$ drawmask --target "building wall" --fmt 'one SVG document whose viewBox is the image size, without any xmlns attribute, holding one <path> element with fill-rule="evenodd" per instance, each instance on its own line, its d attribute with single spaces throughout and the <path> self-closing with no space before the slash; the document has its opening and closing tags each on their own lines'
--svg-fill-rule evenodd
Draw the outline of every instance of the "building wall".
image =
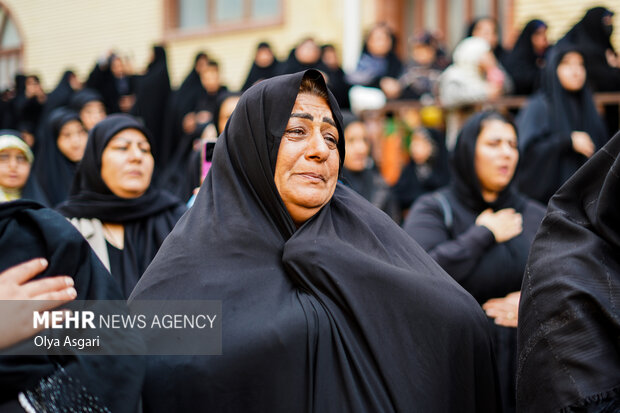
<svg viewBox="0 0 620 413">
<path fill-rule="evenodd" d="M 210 35 L 168 41 L 169 63 L 171 79 L 174 84 L 179 84 L 192 67 L 194 57 L 198 51 L 203 50 L 219 62 L 222 79 L 231 89 L 237 89 L 242 86 L 252 62 L 256 46 L 261 41 L 268 41 L 279 59 L 285 61 L 292 47 L 305 37 L 311 36 L 320 44 L 329 42 L 334 44 L 341 54 L 344 12 L 342 0 L 316 0 L 312 2 L 289 0 L 284 2 L 284 16 L 282 24 L 265 28 L 242 30 L 234 32 L 226 32 Z M 374 21 L 374 0 L 358 0 L 362 2 L 361 13 L 361 29 L 363 30 Z"/>
<path fill-rule="evenodd" d="M 588 9 L 597 6 L 603 6 L 615 12 L 614 21 L 614 30 L 612 42 L 616 50 L 620 50 L 620 0 L 515 0 L 515 29 L 520 31 L 525 24 L 531 19 L 538 18 L 544 21 L 549 25 L 548 34 L 550 41 L 554 42 L 558 40 L 576 23 L 580 20 Z"/>
<path fill-rule="evenodd" d="M 0 0 L 9 9 L 20 30 L 24 44 L 24 60 L 23 68 L 26 73 L 36 73 L 40 75 L 44 88 L 48 90 L 54 86 L 66 68 L 73 68 L 80 78 L 86 78 L 98 57 L 110 49 L 117 49 L 120 53 L 129 55 L 136 69 L 144 68 L 150 57 L 150 46 L 162 38 L 163 29 L 161 0 L 63 0 L 59 1 L 39 0 Z"/>
<path fill-rule="evenodd" d="M 215 34 L 189 37 L 169 36 L 164 29 L 165 0 L 58 0 L 0 0 L 10 11 L 20 30 L 24 46 L 23 70 L 27 73 L 39 73 L 45 90 L 51 90 L 67 67 L 73 69 L 81 79 L 86 79 L 96 60 L 108 50 L 113 49 L 130 58 L 136 71 L 144 70 L 149 59 L 151 46 L 156 43 L 165 41 L 168 54 L 168 63 L 172 83 L 177 86 L 191 69 L 195 54 L 203 49 L 220 62 L 223 81 L 232 89 L 241 87 L 252 61 L 256 45 L 260 41 L 265 40 L 271 43 L 279 58 L 285 59 L 293 46 L 305 36 L 313 36 L 319 43 L 330 42 L 340 48 L 342 40 L 343 0 L 316 0 L 311 3 L 292 0 L 284 0 L 284 16 L 282 24 L 265 28 L 232 31 Z M 359 0 L 361 4 L 362 30 L 368 27 L 374 20 L 375 0 Z"/>
</svg>

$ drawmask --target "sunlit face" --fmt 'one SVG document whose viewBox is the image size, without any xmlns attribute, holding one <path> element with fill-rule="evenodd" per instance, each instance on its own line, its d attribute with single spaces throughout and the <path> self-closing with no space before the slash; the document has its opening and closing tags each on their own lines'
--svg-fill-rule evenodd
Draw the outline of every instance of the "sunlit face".
<svg viewBox="0 0 620 413">
<path fill-rule="evenodd" d="M 318 212 L 331 199 L 337 183 L 339 167 L 339 153 L 337 147 L 339 136 L 330 107 L 325 99 L 309 94 L 299 94 L 296 100 L 279 147 L 275 168 L 274 179 L 276 187 L 283 202 L 295 224 L 299 226 Z"/>
<path fill-rule="evenodd" d="M 413 161 L 418 165 L 422 165 L 426 163 L 432 155 L 434 150 L 433 146 L 429 139 L 421 133 L 414 133 L 411 139 L 410 150 L 410 154 Z"/>
<path fill-rule="evenodd" d="M 221 105 L 220 108 L 217 121 L 218 123 L 218 128 L 221 132 L 224 130 L 226 123 L 232 114 L 240 98 L 239 96 L 231 96 L 224 100 Z"/>
<path fill-rule="evenodd" d="M 82 158 L 87 142 L 88 136 L 84 128 L 80 122 L 76 120 L 71 120 L 63 125 L 60 131 L 57 141 L 57 146 L 66 158 L 73 162 L 79 162 Z"/>
<path fill-rule="evenodd" d="M 392 38 L 390 33 L 387 28 L 383 27 L 375 27 L 371 32 L 368 38 L 367 42 L 367 46 L 368 50 L 372 55 L 382 57 L 388 54 L 392 47 Z"/>
<path fill-rule="evenodd" d="M 125 129 L 116 134 L 108 143 L 102 155 L 101 177 L 112 193 L 122 198 L 137 198 L 145 193 L 150 184 L 154 166 L 154 161 L 149 143 L 143 133 L 135 129 Z"/>
<path fill-rule="evenodd" d="M 210 93 L 214 93 L 219 90 L 220 86 L 219 68 L 215 66 L 208 65 L 200 74 L 201 82 L 205 90 L 206 90 Z"/>
<path fill-rule="evenodd" d="M 337 69 L 339 66 L 339 62 L 337 54 L 334 48 L 330 47 L 328 47 L 323 50 L 322 60 L 325 65 L 332 69 Z"/>
<path fill-rule="evenodd" d="M 106 113 L 105 108 L 102 102 L 98 101 L 92 101 L 85 104 L 79 113 L 80 118 L 86 130 L 89 131 L 100 121 L 106 117 Z"/>
<path fill-rule="evenodd" d="M 19 149 L 15 148 L 8 148 L 0 151 L 0 186 L 7 189 L 17 190 L 23 188 L 25 185 L 29 176 L 31 166 L 27 159 L 26 155 Z"/>
<path fill-rule="evenodd" d="M 556 70 L 559 81 L 563 88 L 572 92 L 581 90 L 585 84 L 586 78 L 586 71 L 582 55 L 577 52 L 569 52 L 563 56 Z"/>
<path fill-rule="evenodd" d="M 516 132 L 512 125 L 501 120 L 491 119 L 484 122 L 476 143 L 475 152 L 475 170 L 480 183 L 481 189 L 486 192 L 495 193 L 499 193 L 509 184 L 513 177 L 517 164 L 519 156 L 517 146 L 517 137 Z"/>
<path fill-rule="evenodd" d="M 312 64 L 316 62 L 320 57 L 321 50 L 316 43 L 311 39 L 307 39 L 298 46 L 295 51 L 295 56 L 300 63 L 307 64 Z"/>
<path fill-rule="evenodd" d="M 255 59 L 256 64 L 260 67 L 266 67 L 270 66 L 273 62 L 274 60 L 274 56 L 271 50 L 267 47 L 262 47 L 257 50 L 256 54 Z"/>
<path fill-rule="evenodd" d="M 364 170 L 366 166 L 370 148 L 363 123 L 357 121 L 348 125 L 344 131 L 345 137 L 345 153 L 344 167 L 350 171 L 357 172 Z"/>
<path fill-rule="evenodd" d="M 114 57 L 110 62 L 110 70 L 115 77 L 119 78 L 123 77 L 124 73 L 124 67 L 122 60 L 118 57 Z"/>
<path fill-rule="evenodd" d="M 532 34 L 531 39 L 532 46 L 535 53 L 541 56 L 548 47 L 547 27 L 541 26 Z"/>
<path fill-rule="evenodd" d="M 432 64 L 436 57 L 436 50 L 430 45 L 425 44 L 421 43 L 416 43 L 412 48 L 412 56 L 413 60 L 419 64 L 424 66 L 428 66 Z"/>
<path fill-rule="evenodd" d="M 497 29 L 496 25 L 494 21 L 490 19 L 482 19 L 477 23 L 472 32 L 472 36 L 482 38 L 486 40 L 493 50 L 498 44 L 498 36 Z"/>
</svg>

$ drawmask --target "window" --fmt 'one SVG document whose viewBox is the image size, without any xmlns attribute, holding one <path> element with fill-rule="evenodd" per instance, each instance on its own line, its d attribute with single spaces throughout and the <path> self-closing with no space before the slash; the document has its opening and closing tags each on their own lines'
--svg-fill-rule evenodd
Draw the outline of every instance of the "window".
<svg viewBox="0 0 620 413">
<path fill-rule="evenodd" d="M 245 27 L 254 25 L 273 24 L 282 19 L 282 0 L 169 0 L 168 10 L 172 17 L 168 25 L 170 29 L 182 32 L 190 32 L 198 30 L 208 30 Z"/>
<path fill-rule="evenodd" d="M 499 22 L 501 28 L 500 39 L 505 38 L 504 34 L 512 32 L 512 20 L 513 4 L 504 0 L 404 0 L 406 9 L 415 14 L 407 26 L 408 33 L 416 33 L 422 30 L 439 31 L 443 36 L 450 51 L 462 39 L 466 32 L 468 26 L 475 17 L 492 16 Z"/>
<path fill-rule="evenodd" d="M 12 85 L 15 75 L 21 67 L 22 49 L 22 40 L 16 25 L 7 10 L 0 3 L 0 90 L 4 90 L 8 88 Z"/>
</svg>

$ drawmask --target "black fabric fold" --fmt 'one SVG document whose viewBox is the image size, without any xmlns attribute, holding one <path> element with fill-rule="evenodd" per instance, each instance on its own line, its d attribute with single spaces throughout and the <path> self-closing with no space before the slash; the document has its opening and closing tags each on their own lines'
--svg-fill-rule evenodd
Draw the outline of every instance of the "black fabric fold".
<svg viewBox="0 0 620 413">
<path fill-rule="evenodd" d="M 193 207 L 181 219 L 138 284 L 130 299 L 222 299 L 223 317 L 222 356 L 150 358 L 143 398 L 145 411 L 190 411 L 205 405 L 214 410 L 290 412 L 399 411 L 497 411 L 496 377 L 485 317 L 474 300 L 434 263 L 394 222 L 353 191 L 338 183 L 333 198 L 314 216 L 297 229 L 278 194 L 273 175 L 280 140 L 291 113 L 304 72 L 264 80 L 244 93 L 216 146 L 213 163 Z M 337 146 L 343 160 L 342 116 L 331 93 L 328 99 L 341 137 Z M 307 71 L 308 75 L 322 79 L 317 71 Z"/>
<path fill-rule="evenodd" d="M 616 135 L 564 184 L 550 200 L 547 213 L 534 242 L 523 282 L 519 319 L 519 364 L 517 380 L 517 401 L 521 412 L 561 411 L 566 412 L 614 412 L 620 410 L 620 312 L 620 234 L 620 215 L 617 207 L 620 190 L 620 133 Z"/>
<path fill-rule="evenodd" d="M 45 257 L 49 264 L 46 270 L 34 279 L 60 275 L 72 276 L 77 294 L 76 300 L 123 300 L 121 293 L 104 267 L 79 232 L 61 215 L 34 202 L 22 200 L 0 204 L 0 272 L 18 264 L 37 257 Z M 96 402 L 113 412 L 136 412 L 144 371 L 143 359 L 131 356 L 80 356 L 76 355 L 58 356 L 54 355 L 38 356 L 2 356 L 0 358 L 0 405 L 17 399 L 18 393 L 32 390 L 44 380 L 55 374 L 61 366 L 70 378 L 84 386 L 86 393 L 98 398 Z M 49 409 L 55 411 L 82 411 L 83 406 L 55 406 L 56 400 L 44 400 L 50 403 Z M 63 395 L 71 389 L 48 387 L 50 394 L 56 390 Z M 65 397 L 56 397 L 59 401 Z"/>
</svg>

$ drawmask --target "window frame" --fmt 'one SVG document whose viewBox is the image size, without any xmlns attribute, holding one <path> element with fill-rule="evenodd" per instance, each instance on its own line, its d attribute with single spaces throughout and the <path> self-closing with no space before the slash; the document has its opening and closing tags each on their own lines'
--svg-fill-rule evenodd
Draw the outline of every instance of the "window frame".
<svg viewBox="0 0 620 413">
<path fill-rule="evenodd" d="M 276 17 L 257 20 L 251 17 L 252 3 L 253 0 L 243 0 L 244 10 L 242 19 L 228 22 L 218 22 L 215 19 L 215 12 L 216 0 L 202 0 L 207 2 L 208 18 L 208 26 L 184 29 L 179 27 L 179 8 L 180 0 L 164 0 L 164 36 L 165 40 L 185 39 L 223 33 L 252 30 L 277 26 L 284 24 L 285 8 L 285 0 L 277 0 L 280 12 Z"/>
<path fill-rule="evenodd" d="M 16 73 L 23 71 L 24 63 L 23 59 L 24 53 L 24 42 L 25 44 L 23 33 L 18 22 L 14 17 L 9 8 L 2 2 L 0 2 L 0 8 L 4 14 L 4 19 L 0 23 L 0 59 L 15 57 L 17 61 L 17 65 L 16 72 L 5 75 L 8 83 L 5 85 L 2 84 L 2 79 L 0 79 L 0 90 L 10 86 Z M 9 20 L 11 20 L 18 34 L 20 43 L 18 47 L 2 49 L 2 38 L 6 25 Z"/>
</svg>

